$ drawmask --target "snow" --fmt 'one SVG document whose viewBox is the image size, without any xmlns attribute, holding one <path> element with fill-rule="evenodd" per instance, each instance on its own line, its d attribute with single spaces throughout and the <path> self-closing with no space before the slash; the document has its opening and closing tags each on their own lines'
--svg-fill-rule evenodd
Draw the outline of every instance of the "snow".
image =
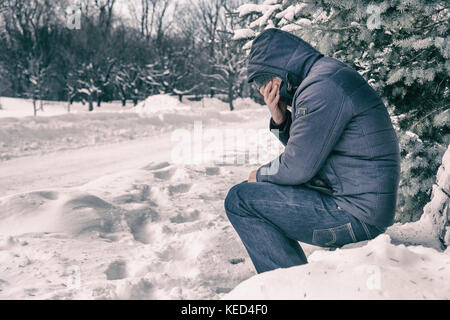
<svg viewBox="0 0 450 320">
<path fill-rule="evenodd" d="M 234 32 L 233 40 L 235 40 L 246 39 L 255 37 L 256 34 L 254 30 L 250 29 L 239 29 Z"/>
<path fill-rule="evenodd" d="M 18 99 L 14 98 L 0 97 L 0 105 L 4 106 L 0 110 L 0 119 L 9 117 L 20 118 L 29 116 L 33 116 L 33 109 L 32 100 L 26 99 Z M 38 117 L 52 117 L 58 115 L 65 115 L 67 112 L 67 103 L 56 102 L 52 101 L 44 101 L 44 111 L 38 110 Z M 120 102 L 114 102 L 112 103 L 102 103 L 101 108 L 95 107 L 95 113 L 124 112 L 132 108 L 129 104 L 126 108 L 122 107 Z M 71 113 L 76 114 L 85 113 L 89 113 L 87 103 L 86 105 L 76 102 L 71 107 Z M 37 105 L 39 106 L 39 101 Z"/>
<path fill-rule="evenodd" d="M 281 30 L 288 32 L 292 32 L 298 30 L 300 30 L 302 27 L 296 24 L 288 24 L 281 27 Z"/>
<path fill-rule="evenodd" d="M 251 23 L 249 27 L 252 28 L 252 25 L 258 25 L 262 26 L 267 19 L 277 10 L 281 10 L 282 6 L 281 4 L 277 4 L 278 1 L 268 1 L 260 5 L 256 4 L 244 4 L 240 6 L 237 10 L 239 13 L 239 17 L 243 17 L 252 13 L 259 13 L 263 16 Z"/>
<path fill-rule="evenodd" d="M 96 125 L 106 122 L 118 130 L 136 126 L 142 129 L 148 124 L 148 134 L 117 142 L 112 132 L 106 132 L 102 144 L 87 145 L 74 143 L 70 150 L 61 150 L 55 146 L 30 154 L 17 150 L 14 158 L 2 162 L 0 169 L 0 188 L 3 195 L 0 199 L 0 298 L 15 299 L 217 299 L 241 282 L 252 275 L 252 267 L 223 211 L 223 200 L 228 190 L 256 166 L 208 162 L 192 165 L 171 163 L 172 133 L 175 129 L 192 130 L 193 121 L 202 121 L 206 129 L 239 130 L 245 122 L 245 127 L 261 130 L 273 139 L 267 129 L 268 111 L 248 99 L 237 99 L 235 112 L 227 111 L 229 105 L 214 98 L 201 101 L 173 105 L 164 111 L 156 105 L 162 112 L 153 115 L 152 105 L 146 106 L 151 112 L 142 117 L 136 111 L 65 115 L 61 116 L 4 118 L 2 123 L 10 127 L 16 124 L 33 127 L 23 137 L 23 141 L 30 140 L 43 128 L 48 132 L 41 139 L 46 141 L 53 135 L 58 136 L 63 122 L 77 129 L 70 133 L 76 138 L 83 129 L 91 133 L 96 132 L 92 122 L 82 127 L 77 126 L 91 118 L 101 117 Z M 166 97 L 152 97 L 155 102 L 175 103 Z M 124 123 L 113 117 L 125 117 Z M 154 121 L 162 114 L 164 121 Z M 243 152 L 236 149 L 234 155 Z"/>
<path fill-rule="evenodd" d="M 307 265 L 277 270 L 257 275 L 244 247 L 225 215 L 223 202 L 229 189 L 248 177 L 249 172 L 276 156 L 282 149 L 266 152 L 269 143 L 282 147 L 268 130 L 269 112 L 249 99 L 237 99 L 234 112 L 228 111 L 228 104 L 215 98 L 180 103 L 174 96 L 151 96 L 137 107 L 122 108 L 119 103 L 106 104 L 92 113 L 86 112 L 87 106 L 74 105 L 72 114 L 65 114 L 66 103 L 48 103 L 37 118 L 28 116 L 32 110 L 29 100 L 1 98 L 0 125 L 0 299 L 292 299 L 331 298 L 450 299 L 450 250 L 443 251 L 437 235 L 441 233 L 448 244 L 448 223 L 444 220 L 449 180 L 450 150 L 446 153 L 433 193 L 433 198 L 420 221 L 404 225 L 396 224 L 384 234 L 371 241 L 350 245 L 334 251 L 302 244 L 309 261 Z M 185 146 L 198 161 L 180 162 L 172 156 L 175 146 Z M 254 162 L 247 161 L 255 145 L 265 153 Z M 182 132 L 189 143 L 174 139 L 174 134 Z M 212 157 L 206 156 L 210 150 L 220 151 Z"/>
<path fill-rule="evenodd" d="M 245 4 L 243 5 L 242 5 L 238 8 L 239 16 L 242 17 L 255 12 L 261 13 L 262 12 L 265 10 L 266 6 L 263 7 L 263 6 L 255 4 Z"/>
<path fill-rule="evenodd" d="M 421 246 L 407 247 L 403 245 L 393 245 L 388 235 L 384 234 L 358 248 L 342 248 L 331 252 L 322 250 L 315 251 L 310 255 L 308 264 L 284 269 L 278 269 L 255 276 L 238 285 L 233 291 L 223 297 L 224 300 L 233 299 L 368 299 L 448 299 L 450 295 L 450 248 L 443 253 Z"/>
<path fill-rule="evenodd" d="M 271 20 L 268 22 L 269 19 L 276 10 L 280 10 L 282 7 L 282 5 L 268 5 L 263 11 L 262 9 L 263 14 L 262 16 L 251 23 L 250 22 L 249 28 L 254 28 L 258 26 L 261 27 L 268 23 L 269 23 L 269 28 L 273 28 L 274 26 L 272 21 Z"/>
<path fill-rule="evenodd" d="M 170 132 L 177 128 L 189 126 L 196 120 L 209 124 L 250 119 L 255 109 L 262 114 L 267 114 L 261 106 L 250 103 L 248 99 L 243 101 L 237 100 L 236 112 L 232 113 L 228 112 L 228 104 L 216 99 L 207 98 L 200 102 L 190 102 L 186 104 L 180 104 L 176 98 L 164 95 L 152 97 L 141 103 L 135 108 L 129 105 L 124 109 L 120 103 L 103 104 L 101 108 L 96 107 L 92 113 L 87 111 L 88 107 L 81 104 L 73 104 L 71 113 L 67 114 L 65 103 L 47 102 L 44 108 L 44 112 L 38 112 L 38 117 L 32 117 L 32 106 L 31 101 L 18 99 L 0 98 L 4 108 L 0 110 L 0 161 L 28 155 L 45 154 L 53 151 L 75 149 L 80 147 L 95 146 L 111 143 L 125 142 L 146 137 L 150 137 L 156 133 Z M 191 106 L 195 107 L 190 111 Z"/>
<path fill-rule="evenodd" d="M 169 112 L 173 113 L 174 112 L 188 112 L 192 109 L 190 107 L 183 104 L 176 98 L 172 96 L 168 95 L 155 95 L 149 97 L 145 100 L 137 105 L 135 111 L 142 115 L 151 114 L 151 115 L 163 112 L 165 113 Z"/>
</svg>

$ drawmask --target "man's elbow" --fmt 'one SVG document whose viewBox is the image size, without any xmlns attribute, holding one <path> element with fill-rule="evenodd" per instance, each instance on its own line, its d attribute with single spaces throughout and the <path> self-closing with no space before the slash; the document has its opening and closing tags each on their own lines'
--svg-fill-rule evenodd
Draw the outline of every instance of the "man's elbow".
<svg viewBox="0 0 450 320">
<path fill-rule="evenodd" d="M 272 180 L 271 178 L 270 180 L 274 183 L 282 185 L 299 185 L 303 184 L 307 182 L 313 178 L 313 175 L 307 174 L 295 174 L 294 172 L 290 172 L 290 174 L 279 176 L 273 176 Z"/>
</svg>

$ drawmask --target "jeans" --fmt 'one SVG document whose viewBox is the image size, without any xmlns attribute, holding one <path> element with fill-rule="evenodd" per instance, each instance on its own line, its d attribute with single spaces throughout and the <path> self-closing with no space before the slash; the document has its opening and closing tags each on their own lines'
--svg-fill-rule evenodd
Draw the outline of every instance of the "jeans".
<svg viewBox="0 0 450 320">
<path fill-rule="evenodd" d="M 229 220 L 240 237 L 258 273 L 280 268 L 284 268 L 307 263 L 307 259 L 298 241 L 322 247 L 337 248 L 347 244 L 372 239 L 385 231 L 377 227 L 363 222 L 339 207 L 330 196 L 302 185 L 288 186 L 262 182 L 250 183 L 244 181 L 230 189 L 224 203 L 225 209 Z"/>
</svg>

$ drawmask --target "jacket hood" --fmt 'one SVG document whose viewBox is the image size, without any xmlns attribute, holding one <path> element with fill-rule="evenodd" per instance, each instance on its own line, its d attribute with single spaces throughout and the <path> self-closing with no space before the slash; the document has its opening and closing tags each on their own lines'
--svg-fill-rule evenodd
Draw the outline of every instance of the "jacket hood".
<svg viewBox="0 0 450 320">
<path fill-rule="evenodd" d="M 279 76 L 286 83 L 296 89 L 307 75 L 312 65 L 324 55 L 315 49 L 308 43 L 296 36 L 288 32 L 274 28 L 269 28 L 260 33 L 253 41 L 248 64 L 248 83 L 252 82 L 257 75 L 264 74 L 273 74 Z"/>
</svg>

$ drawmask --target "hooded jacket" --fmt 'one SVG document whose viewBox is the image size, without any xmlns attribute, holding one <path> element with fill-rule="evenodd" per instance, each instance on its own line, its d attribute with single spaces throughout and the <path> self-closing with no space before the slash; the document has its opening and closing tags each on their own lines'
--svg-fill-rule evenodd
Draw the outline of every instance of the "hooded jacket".
<svg viewBox="0 0 450 320">
<path fill-rule="evenodd" d="M 323 55 L 303 40 L 290 33 L 272 28 L 264 31 L 254 39 L 250 54 L 248 66 L 248 82 L 252 82 L 255 77 L 265 72 L 276 75 L 283 79 L 287 91 L 292 97 L 292 112 L 288 110 L 286 121 L 277 128 L 271 118 L 269 127 L 285 147 L 284 152 L 277 158 L 259 168 L 256 176 L 258 182 L 268 182 L 283 185 L 304 185 L 328 194 L 333 197 L 337 205 L 364 222 L 378 227 L 383 230 L 394 222 L 400 171 L 400 159 L 398 141 L 388 113 L 383 101 L 359 73 L 340 61 Z"/>
</svg>

